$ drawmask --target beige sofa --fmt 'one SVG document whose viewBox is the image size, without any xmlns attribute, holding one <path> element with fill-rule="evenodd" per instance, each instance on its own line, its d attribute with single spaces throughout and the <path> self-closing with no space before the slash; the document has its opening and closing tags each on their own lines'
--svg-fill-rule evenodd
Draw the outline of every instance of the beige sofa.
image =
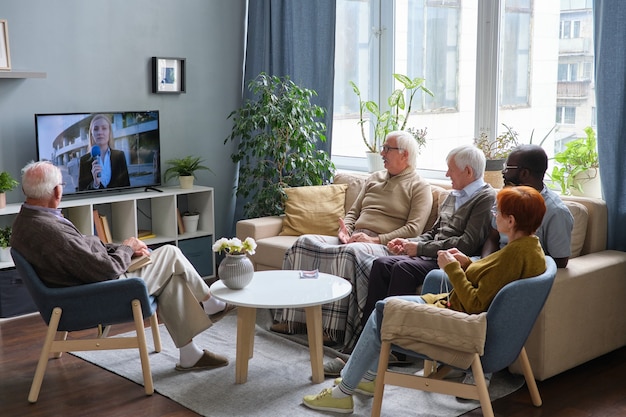
<svg viewBox="0 0 626 417">
<path fill-rule="evenodd" d="M 575 223 L 572 241 L 572 256 L 566 269 L 559 269 L 552 291 L 527 343 L 527 351 L 536 379 L 543 380 L 616 349 L 626 345 L 626 304 L 622 299 L 626 294 L 626 252 L 606 250 L 607 226 L 607 208 L 603 200 L 569 196 L 563 198 L 575 217 Z M 242 239 L 249 236 L 253 237 L 258 243 L 256 254 L 252 258 L 256 270 L 281 269 L 285 253 L 298 236 L 279 236 L 283 226 L 284 215 L 238 221 L 237 226 L 237 236 Z M 347 212 L 356 197 L 367 174 L 336 174 L 334 184 L 347 184 L 344 207 Z M 433 182 L 433 209 L 427 227 L 433 224 L 437 214 L 437 208 L 447 193 L 448 182 Z M 515 364 L 511 369 L 516 372 L 522 372 Z"/>
</svg>

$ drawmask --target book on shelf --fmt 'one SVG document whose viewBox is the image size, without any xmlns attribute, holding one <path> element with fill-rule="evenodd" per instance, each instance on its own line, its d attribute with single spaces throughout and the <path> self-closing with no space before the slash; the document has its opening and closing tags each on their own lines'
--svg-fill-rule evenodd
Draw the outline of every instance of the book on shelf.
<svg viewBox="0 0 626 417">
<path fill-rule="evenodd" d="M 127 269 L 127 272 L 133 272 L 151 263 L 152 261 L 149 255 L 142 255 L 140 256 L 134 257 L 131 259 L 131 263 Z"/>
<path fill-rule="evenodd" d="M 108 243 L 104 228 L 102 219 L 100 215 L 99 214 L 98 210 L 94 209 L 93 212 L 93 217 L 96 235 L 98 236 L 103 243 Z"/>
<path fill-rule="evenodd" d="M 138 239 L 143 240 L 145 240 L 155 238 L 157 237 L 157 235 L 153 233 L 150 233 L 145 235 L 139 236 L 138 235 Z"/>
<path fill-rule="evenodd" d="M 183 223 L 181 214 L 179 209 L 177 207 L 176 212 L 177 214 L 178 230 L 179 235 L 181 235 L 185 233 L 184 223 Z"/>
<path fill-rule="evenodd" d="M 152 231 L 147 229 L 139 229 L 137 232 L 137 237 L 140 239 L 147 236 L 152 235 L 153 235 Z"/>
<path fill-rule="evenodd" d="M 106 243 L 112 243 L 113 241 L 108 220 L 106 216 L 104 215 L 100 215 L 104 231 L 106 238 Z"/>
</svg>

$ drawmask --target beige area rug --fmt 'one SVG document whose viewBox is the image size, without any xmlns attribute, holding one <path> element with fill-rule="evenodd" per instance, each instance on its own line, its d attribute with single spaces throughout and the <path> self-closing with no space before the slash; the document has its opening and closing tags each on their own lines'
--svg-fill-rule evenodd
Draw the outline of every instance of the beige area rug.
<svg viewBox="0 0 626 417">
<path fill-rule="evenodd" d="M 159 393 L 204 416 L 219 417 L 237 416 L 242 417 L 300 417 L 319 416 L 325 414 L 307 408 L 301 404 L 302 396 L 309 394 L 315 394 L 333 384 L 331 378 L 320 384 L 312 384 L 308 348 L 297 341 L 288 339 L 267 330 L 270 315 L 268 311 L 260 310 L 257 315 L 257 323 L 253 358 L 249 362 L 248 383 L 235 385 L 236 314 L 231 314 L 195 339 L 199 346 L 226 355 L 231 361 L 229 366 L 211 371 L 179 372 L 174 370 L 178 357 L 178 352 L 164 326 L 160 326 L 163 348 L 160 353 L 151 353 L 150 358 L 155 390 Z M 398 387 L 387 387 L 381 414 L 385 416 L 447 417 L 458 416 L 478 407 L 478 402 L 460 402 L 451 396 L 421 392 Z M 143 384 L 138 352 L 134 349 L 96 352 L 76 352 L 77 356 L 137 383 Z M 522 376 L 501 372 L 493 376 L 490 391 L 493 400 L 504 396 L 520 388 L 524 384 Z M 372 399 L 355 394 L 355 410 L 352 416 L 361 417 L 370 416 Z M 336 355 L 334 351 L 327 348 L 325 360 L 333 359 Z M 153 346 L 149 329 L 146 333 L 149 346 Z M 414 369 L 406 368 L 408 372 L 417 370 L 419 363 Z"/>
</svg>

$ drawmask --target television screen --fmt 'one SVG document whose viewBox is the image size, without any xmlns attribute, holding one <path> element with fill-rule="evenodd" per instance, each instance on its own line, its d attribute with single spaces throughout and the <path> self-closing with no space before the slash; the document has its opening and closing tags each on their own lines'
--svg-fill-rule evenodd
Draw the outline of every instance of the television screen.
<svg viewBox="0 0 626 417">
<path fill-rule="evenodd" d="M 159 111 L 128 111 L 124 112 L 43 114 L 35 114 L 35 122 L 37 153 L 38 160 L 49 160 L 61 169 L 65 186 L 63 195 L 69 195 L 144 187 L 161 186 Z"/>
</svg>

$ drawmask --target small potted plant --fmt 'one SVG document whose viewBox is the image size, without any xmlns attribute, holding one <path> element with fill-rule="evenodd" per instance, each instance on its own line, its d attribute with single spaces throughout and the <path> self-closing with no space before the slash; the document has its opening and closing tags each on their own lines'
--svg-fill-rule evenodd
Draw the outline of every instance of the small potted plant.
<svg viewBox="0 0 626 417">
<path fill-rule="evenodd" d="M 16 188 L 20 183 L 14 179 L 7 171 L 0 172 L 0 208 L 6 207 L 6 192 L 11 191 Z"/>
<path fill-rule="evenodd" d="M 424 86 L 424 79 L 419 77 L 412 79 L 405 75 L 393 73 L 393 77 L 404 86 L 395 90 L 387 100 L 388 110 L 382 111 L 382 107 L 372 100 L 364 101 L 361 96 L 361 92 L 354 82 L 350 81 L 353 90 L 359 99 L 359 122 L 363 141 L 367 149 L 368 163 L 371 171 L 384 169 L 379 151 L 388 133 L 398 130 L 406 130 L 414 137 L 420 150 L 425 144 L 426 138 L 426 129 L 406 128 L 407 123 L 411 110 L 414 97 L 417 92 L 421 91 L 433 96 L 432 92 Z M 366 126 L 368 122 L 372 123 L 374 130 L 373 137 L 368 141 L 366 133 Z M 408 104 L 405 98 L 406 93 L 408 97 Z M 365 117 L 368 112 L 371 117 Z"/>
<path fill-rule="evenodd" d="M 11 226 L 7 226 L 0 229 L 0 262 L 6 262 L 11 261 L 10 250 L 10 241 L 12 230 Z"/>
<path fill-rule="evenodd" d="M 199 212 L 197 211 L 191 210 L 183 212 L 182 217 L 184 228 L 185 233 L 194 233 L 197 231 L 199 219 Z"/>
<path fill-rule="evenodd" d="M 206 170 L 213 172 L 209 167 L 202 165 L 204 161 L 198 156 L 193 156 L 189 155 L 189 156 L 167 160 L 166 163 L 171 166 L 164 172 L 165 183 L 171 179 L 178 177 L 180 182 L 181 188 L 192 188 L 195 176 L 195 172 L 199 170 Z"/>
<path fill-rule="evenodd" d="M 564 150 L 556 154 L 554 158 L 557 165 L 553 169 L 550 178 L 553 184 L 560 188 L 562 194 L 572 194 L 596 197 L 600 198 L 601 194 L 599 176 L 599 159 L 597 149 L 597 141 L 595 131 L 590 127 L 585 128 L 586 137 L 576 139 L 567 143 Z"/>
<path fill-rule="evenodd" d="M 486 159 L 485 176 L 485 181 L 492 185 L 493 187 L 498 189 L 503 187 L 502 168 L 508 156 L 513 149 L 519 145 L 518 140 L 518 133 L 506 124 L 502 124 L 507 130 L 498 136 L 494 140 L 490 140 L 488 135 L 483 131 L 479 137 L 474 139 L 474 145 L 480 149 L 484 154 Z"/>
</svg>

